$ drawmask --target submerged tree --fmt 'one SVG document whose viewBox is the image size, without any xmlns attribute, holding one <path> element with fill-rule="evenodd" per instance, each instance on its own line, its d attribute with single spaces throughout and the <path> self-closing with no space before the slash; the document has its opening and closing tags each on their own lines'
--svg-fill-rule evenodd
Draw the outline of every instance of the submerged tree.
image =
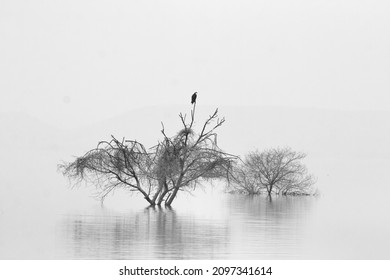
<svg viewBox="0 0 390 280">
<path fill-rule="evenodd" d="M 59 169 L 63 174 L 76 182 L 85 181 L 92 182 L 99 191 L 99 196 L 103 201 L 109 193 L 117 189 L 122 188 L 132 192 L 140 193 L 150 205 L 159 205 L 164 204 L 170 206 L 176 197 L 178 192 L 190 188 L 194 188 L 200 180 L 219 179 L 225 179 L 229 177 L 232 162 L 236 157 L 224 152 L 218 147 L 216 129 L 224 123 L 225 119 L 218 119 L 218 108 L 204 123 L 200 132 L 196 133 L 194 129 L 195 111 L 196 103 L 194 103 L 189 122 L 186 121 L 186 115 L 179 114 L 183 127 L 174 137 L 168 137 L 165 132 L 164 124 L 162 130 L 163 140 L 150 149 L 146 149 L 141 143 L 131 140 L 118 140 L 112 136 L 112 141 L 102 141 L 96 147 L 72 162 L 59 165 Z"/>
<path fill-rule="evenodd" d="M 261 194 L 263 188 L 262 187 L 249 168 L 244 162 L 238 162 L 240 163 L 235 162 L 232 167 L 232 176 L 230 176 L 227 187 L 234 190 L 232 191 L 247 194 L 253 195 L 257 194 Z"/>
<path fill-rule="evenodd" d="M 314 183 L 312 175 L 308 174 L 305 165 L 301 162 L 306 156 L 304 153 L 296 152 L 289 148 L 275 148 L 261 152 L 257 151 L 249 153 L 243 162 L 234 168 L 235 179 L 232 185 L 236 190 L 252 194 L 256 194 L 265 191 L 270 197 L 272 193 L 286 195 L 306 195 L 314 192 L 311 188 Z"/>
</svg>

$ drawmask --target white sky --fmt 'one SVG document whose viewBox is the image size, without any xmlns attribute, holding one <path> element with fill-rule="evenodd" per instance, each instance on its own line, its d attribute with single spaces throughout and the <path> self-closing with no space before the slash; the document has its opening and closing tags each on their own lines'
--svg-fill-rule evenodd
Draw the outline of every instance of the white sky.
<svg viewBox="0 0 390 280">
<path fill-rule="evenodd" d="M 193 91 L 199 91 L 199 103 L 216 106 L 237 105 L 315 107 L 355 110 L 390 110 L 390 1 L 329 0 L 317 1 L 312 0 L 222 1 L 146 1 L 58 0 L 36 1 L 0 0 L 0 112 L 24 112 L 61 125 L 70 126 L 110 117 L 132 109 L 152 105 L 187 104 Z"/>
</svg>

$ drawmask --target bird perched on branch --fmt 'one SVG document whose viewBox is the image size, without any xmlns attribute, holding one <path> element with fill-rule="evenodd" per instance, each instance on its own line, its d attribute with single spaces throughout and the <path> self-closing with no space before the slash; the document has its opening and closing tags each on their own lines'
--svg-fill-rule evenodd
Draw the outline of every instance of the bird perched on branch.
<svg viewBox="0 0 390 280">
<path fill-rule="evenodd" d="M 191 104 L 192 104 L 196 103 L 197 93 L 196 91 L 192 96 L 191 99 Z"/>
</svg>

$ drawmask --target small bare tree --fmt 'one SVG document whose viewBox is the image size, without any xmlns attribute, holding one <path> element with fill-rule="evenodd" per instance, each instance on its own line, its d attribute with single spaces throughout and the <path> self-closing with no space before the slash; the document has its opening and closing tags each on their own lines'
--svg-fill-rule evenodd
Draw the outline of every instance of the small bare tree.
<svg viewBox="0 0 390 280">
<path fill-rule="evenodd" d="M 289 148 L 275 148 L 261 152 L 257 151 L 249 153 L 244 160 L 234 171 L 235 177 L 234 184 L 235 189 L 242 190 L 248 193 L 258 193 L 264 190 L 270 197 L 272 193 L 286 195 L 297 195 L 312 194 L 311 186 L 315 183 L 312 175 L 308 174 L 305 165 L 301 162 L 306 156 L 304 153 L 296 152 Z M 243 176 L 246 177 L 246 181 L 239 181 Z M 246 186 L 245 182 L 250 182 L 250 187 Z"/>
<path fill-rule="evenodd" d="M 115 189 L 124 188 L 129 191 L 141 193 L 150 205 L 160 205 L 164 202 L 169 207 L 176 197 L 178 192 L 196 186 L 199 180 L 220 179 L 225 179 L 229 177 L 232 162 L 236 157 L 224 152 L 218 147 L 216 129 L 224 123 L 225 119 L 218 119 L 218 109 L 205 121 L 199 133 L 194 132 L 195 111 L 196 103 L 194 103 L 189 122 L 186 121 L 186 115 L 179 114 L 183 127 L 174 137 L 167 137 L 163 124 L 162 128 L 163 140 L 155 146 L 148 150 L 139 142 L 125 139 L 118 141 L 114 136 L 110 142 L 103 141 L 98 144 L 97 148 L 91 150 L 71 163 L 65 163 L 58 166 L 64 175 L 79 182 L 85 180 L 92 182 L 99 191 L 99 196 L 102 200 Z"/>
<path fill-rule="evenodd" d="M 241 162 L 239 163 L 235 162 L 232 168 L 232 173 L 229 179 L 228 184 L 228 188 L 233 188 L 233 191 L 236 192 L 253 195 L 257 194 L 261 194 L 262 190 L 262 187 L 253 175 L 249 167 L 245 163 Z"/>
</svg>

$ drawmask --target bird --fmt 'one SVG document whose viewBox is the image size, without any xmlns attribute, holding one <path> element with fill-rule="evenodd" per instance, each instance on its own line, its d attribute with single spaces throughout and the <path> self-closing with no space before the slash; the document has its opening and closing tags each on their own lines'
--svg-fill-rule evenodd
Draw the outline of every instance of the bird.
<svg viewBox="0 0 390 280">
<path fill-rule="evenodd" d="M 196 103 L 197 93 L 196 91 L 192 96 L 191 99 L 191 104 L 192 104 Z"/>
</svg>

